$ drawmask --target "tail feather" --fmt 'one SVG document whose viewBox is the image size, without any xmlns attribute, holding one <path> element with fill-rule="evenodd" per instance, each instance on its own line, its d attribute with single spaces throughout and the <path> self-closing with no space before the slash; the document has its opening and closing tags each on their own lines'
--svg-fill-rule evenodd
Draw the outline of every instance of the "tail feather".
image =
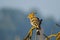
<svg viewBox="0 0 60 40">
<path fill-rule="evenodd" d="M 41 28 L 39 24 L 39 28 L 36 28 L 36 31 L 37 35 L 40 35 Z"/>
<path fill-rule="evenodd" d="M 40 35 L 40 31 L 38 29 L 37 31 L 37 35 Z"/>
</svg>

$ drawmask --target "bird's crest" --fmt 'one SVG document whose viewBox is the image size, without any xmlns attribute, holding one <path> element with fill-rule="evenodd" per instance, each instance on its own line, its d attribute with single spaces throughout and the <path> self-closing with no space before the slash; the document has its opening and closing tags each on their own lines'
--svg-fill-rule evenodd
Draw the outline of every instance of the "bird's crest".
<svg viewBox="0 0 60 40">
<path fill-rule="evenodd" d="M 28 18 L 30 19 L 34 17 L 36 17 L 34 12 L 30 12 L 32 13 L 28 14 Z"/>
</svg>

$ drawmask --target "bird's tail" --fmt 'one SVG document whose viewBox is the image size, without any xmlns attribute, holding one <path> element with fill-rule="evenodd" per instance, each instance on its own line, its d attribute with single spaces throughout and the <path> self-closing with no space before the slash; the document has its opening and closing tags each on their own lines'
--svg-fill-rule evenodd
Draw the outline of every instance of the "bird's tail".
<svg viewBox="0 0 60 40">
<path fill-rule="evenodd" d="M 39 24 L 38 28 L 36 28 L 36 34 L 39 35 L 40 35 L 41 28 Z"/>
<path fill-rule="evenodd" d="M 40 35 L 40 30 L 36 30 L 37 35 Z"/>
</svg>

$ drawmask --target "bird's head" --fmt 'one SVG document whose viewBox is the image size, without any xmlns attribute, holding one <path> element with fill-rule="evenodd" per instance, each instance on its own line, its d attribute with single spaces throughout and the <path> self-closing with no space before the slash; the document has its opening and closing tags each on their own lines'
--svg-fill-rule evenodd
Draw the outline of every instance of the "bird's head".
<svg viewBox="0 0 60 40">
<path fill-rule="evenodd" d="M 28 15 L 29 20 L 30 19 L 36 17 L 34 12 L 33 12 L 29 14 Z"/>
</svg>

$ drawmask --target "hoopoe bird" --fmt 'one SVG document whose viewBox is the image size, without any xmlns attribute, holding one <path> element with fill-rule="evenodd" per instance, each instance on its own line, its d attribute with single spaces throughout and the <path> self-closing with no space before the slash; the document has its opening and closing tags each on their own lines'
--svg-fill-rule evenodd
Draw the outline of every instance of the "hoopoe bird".
<svg viewBox="0 0 60 40">
<path fill-rule="evenodd" d="M 40 21 L 39 18 L 35 16 L 34 12 L 33 12 L 29 14 L 28 17 L 30 20 L 30 22 L 32 26 L 28 33 L 28 34 L 25 39 L 26 40 L 27 40 L 31 39 L 32 35 L 34 29 L 36 29 L 37 33 L 37 35 L 40 35 L 40 31 L 41 29 L 40 24 L 41 26 L 42 18 Z"/>
</svg>

